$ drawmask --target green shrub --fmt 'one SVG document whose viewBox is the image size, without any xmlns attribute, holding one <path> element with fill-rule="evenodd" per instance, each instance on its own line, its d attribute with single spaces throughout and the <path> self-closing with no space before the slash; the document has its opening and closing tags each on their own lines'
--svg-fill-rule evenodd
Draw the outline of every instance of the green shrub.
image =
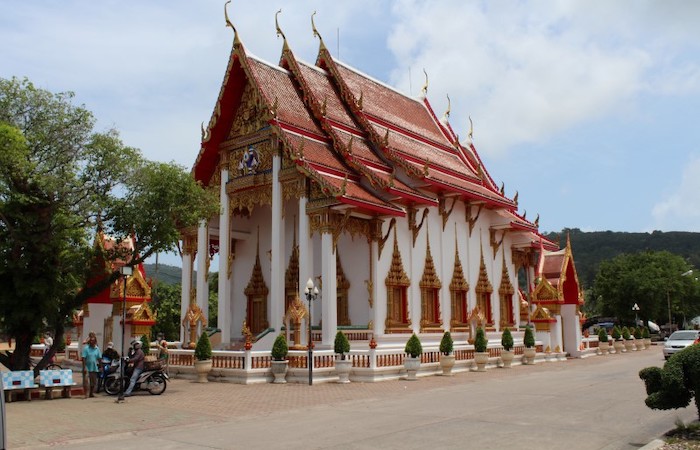
<svg viewBox="0 0 700 450">
<path fill-rule="evenodd" d="M 474 345 L 476 352 L 482 353 L 487 351 L 488 341 L 485 336 L 483 328 L 478 327 L 476 331 L 476 335 Z"/>
<path fill-rule="evenodd" d="M 409 354 L 411 357 L 415 358 L 421 355 L 423 351 L 422 346 L 420 340 L 416 334 L 414 333 L 409 339 L 406 344 L 405 349 L 405 353 Z"/>
<path fill-rule="evenodd" d="M 617 341 L 622 339 L 622 335 L 619 326 L 614 326 L 612 331 L 612 335 L 613 339 Z"/>
<path fill-rule="evenodd" d="M 513 338 L 511 333 L 508 327 L 506 327 L 503 331 L 502 333 L 501 344 L 503 346 L 504 350 L 509 351 L 513 348 L 514 344 Z"/>
<path fill-rule="evenodd" d="M 535 341 L 534 334 L 531 327 L 529 325 L 525 327 L 524 340 L 524 344 L 526 348 L 530 348 L 535 347 Z"/>
<path fill-rule="evenodd" d="M 334 353 L 341 355 L 341 359 L 344 360 L 346 354 L 350 352 L 350 344 L 345 334 L 341 331 L 337 331 L 335 338 L 334 345 Z"/>
<path fill-rule="evenodd" d="M 629 328 L 626 326 L 625 325 L 622 329 L 622 335 L 623 339 L 628 340 L 632 339 L 631 338 L 631 336 Z"/>
<path fill-rule="evenodd" d="M 650 337 L 650 333 L 648 328 L 647 327 L 643 327 L 642 330 L 642 337 L 645 339 L 649 339 Z"/>
<path fill-rule="evenodd" d="M 633 333 L 634 338 L 637 339 L 642 339 L 642 332 L 641 327 L 635 327 Z"/>
<path fill-rule="evenodd" d="M 648 367 L 639 371 L 639 376 L 644 382 L 648 396 L 645 401 L 648 408 L 664 410 L 682 408 L 688 406 L 694 395 L 699 418 L 700 416 L 700 402 L 698 396 L 700 392 L 700 345 L 692 345 L 687 348 L 675 354 L 664 364 L 663 368 L 655 367 Z"/>
<path fill-rule="evenodd" d="M 141 336 L 140 340 L 142 344 L 142 350 L 144 353 L 144 355 L 149 355 L 150 353 L 150 340 L 147 334 L 145 334 Z"/>
<path fill-rule="evenodd" d="M 439 350 L 442 354 L 447 355 L 453 352 L 453 340 L 449 331 L 445 331 L 441 340 Z"/>
<path fill-rule="evenodd" d="M 608 336 L 607 332 L 605 328 L 600 328 L 598 332 L 598 336 L 599 342 L 608 342 Z"/>
<path fill-rule="evenodd" d="M 199 361 L 210 360 L 212 357 L 212 350 L 210 341 L 206 332 L 202 332 L 202 333 L 197 342 L 194 353 L 195 358 Z"/>
<path fill-rule="evenodd" d="M 281 332 L 274 341 L 271 353 L 272 357 L 275 361 L 284 361 L 288 353 L 288 348 L 287 341 L 285 335 Z"/>
</svg>

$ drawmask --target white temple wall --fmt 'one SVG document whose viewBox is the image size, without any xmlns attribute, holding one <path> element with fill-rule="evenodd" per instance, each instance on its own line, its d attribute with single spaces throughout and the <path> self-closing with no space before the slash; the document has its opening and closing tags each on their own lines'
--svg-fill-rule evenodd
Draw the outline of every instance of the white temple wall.
<svg viewBox="0 0 700 450">
<path fill-rule="evenodd" d="M 377 277 L 374 281 L 375 290 L 374 305 L 374 332 L 375 336 L 381 336 L 385 335 L 385 321 L 387 313 L 387 297 L 386 278 L 391 265 L 393 244 L 393 236 L 394 230 L 387 236 L 387 232 L 390 225 L 390 220 L 385 220 L 382 226 L 381 237 L 388 236 L 380 255 L 377 245 L 377 255 L 375 255 L 374 264 L 375 264 Z M 397 227 L 400 222 L 397 218 Z"/>
<path fill-rule="evenodd" d="M 89 316 L 83 318 L 83 327 L 82 336 L 79 336 L 79 342 L 85 340 L 89 332 L 95 332 L 97 339 L 97 344 L 101 350 L 105 350 L 107 342 L 105 341 L 104 324 L 105 319 L 112 316 L 113 304 L 95 303 L 89 303 Z M 113 329 L 112 338 L 119 337 L 121 336 L 121 317 L 120 315 L 116 324 L 119 329 Z M 123 296 L 123 289 L 121 294 Z"/>
<path fill-rule="evenodd" d="M 311 238 L 313 259 L 313 269 L 310 274 L 315 286 L 319 289 L 319 294 L 317 298 L 312 304 L 312 325 L 316 326 L 321 322 L 323 304 L 326 300 L 322 294 L 322 283 L 326 281 L 321 278 L 324 264 L 329 264 L 329 257 L 332 257 L 333 264 L 335 261 L 335 254 L 325 258 L 324 259 L 322 251 L 322 234 L 316 230 Z M 305 287 L 301 287 L 303 292 Z M 307 306 L 308 308 L 308 302 L 306 302 Z"/>
<path fill-rule="evenodd" d="M 348 280 L 350 284 L 348 292 L 348 312 L 350 319 L 352 325 L 366 325 L 370 320 L 368 296 L 367 286 L 365 280 L 370 280 L 369 254 L 370 250 L 366 237 L 358 235 L 353 238 L 348 233 L 344 233 L 339 239 L 337 249 L 345 276 Z"/>
<path fill-rule="evenodd" d="M 581 355 L 580 346 L 582 339 L 578 313 L 577 315 L 577 305 L 569 304 L 565 304 L 561 306 L 561 316 L 563 333 L 562 334 L 562 351 L 568 352 L 573 357 L 578 357 Z"/>
<path fill-rule="evenodd" d="M 443 229 L 442 222 L 442 217 L 438 215 L 439 221 L 438 225 L 440 232 L 439 236 L 440 242 L 440 251 L 433 254 L 433 258 L 440 261 L 440 269 L 439 273 L 442 284 L 441 295 L 441 317 L 444 331 L 449 331 L 452 316 L 450 284 L 452 279 L 454 269 L 455 257 L 455 246 L 460 244 L 455 240 L 460 238 L 461 233 L 459 225 L 457 226 L 456 217 L 464 222 L 464 213 L 463 202 L 457 201 Z M 466 254 L 466 250 L 460 247 L 460 258 Z"/>
</svg>

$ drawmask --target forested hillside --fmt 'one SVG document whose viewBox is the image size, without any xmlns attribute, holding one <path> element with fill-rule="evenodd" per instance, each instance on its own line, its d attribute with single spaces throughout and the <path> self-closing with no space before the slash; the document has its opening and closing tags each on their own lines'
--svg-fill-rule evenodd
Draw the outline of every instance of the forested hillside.
<svg viewBox="0 0 700 450">
<path fill-rule="evenodd" d="M 634 253 L 645 250 L 660 251 L 665 250 L 681 256 L 694 266 L 700 269 L 700 233 L 686 232 L 665 232 L 655 231 L 651 233 L 638 233 L 603 231 L 599 232 L 584 232 L 577 228 L 563 229 L 560 233 L 548 233 L 544 234 L 551 240 L 560 242 L 561 247 L 565 244 L 567 233 L 570 237 L 575 261 L 580 281 L 585 289 L 591 288 L 600 262 L 614 257 L 623 253 Z M 159 264 L 157 277 L 160 283 L 177 284 L 181 282 L 180 267 Z M 145 268 L 149 277 L 156 278 L 155 264 L 146 264 Z"/>
<path fill-rule="evenodd" d="M 544 235 L 555 241 L 559 240 L 561 246 L 565 245 L 567 233 L 570 237 L 573 254 L 579 279 L 585 289 L 591 288 L 596 274 L 601 261 L 609 259 L 623 253 L 635 253 L 641 251 L 661 251 L 665 250 L 681 256 L 695 267 L 700 268 L 700 233 L 686 232 L 664 232 L 656 231 L 649 233 L 638 233 L 605 231 L 597 232 L 583 232 L 578 228 L 565 229 L 560 233 L 549 233 Z"/>
</svg>

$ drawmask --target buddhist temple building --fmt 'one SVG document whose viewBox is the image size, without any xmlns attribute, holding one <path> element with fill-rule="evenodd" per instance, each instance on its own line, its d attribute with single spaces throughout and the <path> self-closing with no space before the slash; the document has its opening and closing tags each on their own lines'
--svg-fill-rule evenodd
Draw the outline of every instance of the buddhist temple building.
<svg viewBox="0 0 700 450">
<path fill-rule="evenodd" d="M 538 225 L 519 212 L 517 192 L 511 197 L 495 182 L 479 156 L 470 128 L 461 142 L 449 119 L 449 109 L 439 117 L 430 104 L 427 78 L 419 97 L 409 96 L 334 58 L 312 22 L 311 34 L 320 42 L 315 64 L 298 60 L 279 25 L 276 32 L 283 38 L 279 62 L 273 65 L 250 54 L 232 23 L 233 45 L 211 118 L 202 131 L 201 147 L 192 170 L 193 177 L 220 196 L 220 214 L 192 229 L 182 230 L 183 257 L 181 342 L 194 343 L 208 309 L 208 270 L 218 271 L 218 323 L 221 349 L 241 349 L 247 335 L 255 350 L 269 350 L 277 333 L 286 332 L 292 348 L 306 348 L 308 333 L 294 333 L 310 319 L 316 349 L 331 348 L 338 329 L 350 335 L 354 348 L 403 346 L 413 332 L 424 342 L 438 342 L 445 330 L 466 344 L 477 326 L 484 327 L 492 340 L 500 339 L 500 331 L 508 326 L 520 341 L 526 322 L 537 323 L 537 341 L 566 352 L 580 343 L 565 339 L 574 327 L 563 323 L 579 314 L 580 294 L 569 246 L 565 250 L 559 285 L 548 276 L 559 247 L 539 234 Z M 309 312 L 305 289 L 309 278 L 320 291 Z M 208 267 L 217 253 L 218 267 Z"/>
</svg>

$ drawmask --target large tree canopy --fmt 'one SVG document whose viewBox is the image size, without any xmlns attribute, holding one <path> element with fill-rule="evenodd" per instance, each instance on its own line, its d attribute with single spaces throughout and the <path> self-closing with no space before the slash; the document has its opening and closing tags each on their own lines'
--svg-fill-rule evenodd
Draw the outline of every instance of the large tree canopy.
<svg viewBox="0 0 700 450">
<path fill-rule="evenodd" d="M 638 317 L 661 323 L 668 323 L 669 307 L 674 323 L 681 323 L 684 317 L 691 318 L 699 312 L 700 300 L 698 296 L 698 285 L 691 267 L 682 257 L 665 251 L 657 252 L 648 251 L 634 254 L 623 254 L 602 263 L 596 276 L 593 291 L 593 298 L 599 313 L 606 316 L 613 316 L 630 323 L 634 321 L 635 313 L 632 308 L 635 303 L 639 306 Z"/>
<path fill-rule="evenodd" d="M 124 145 L 116 131 L 96 132 L 93 115 L 82 106 L 72 104 L 73 93 L 52 93 L 35 87 L 28 80 L 0 79 L 0 286 L 0 318 L 3 331 L 16 340 L 16 350 L 10 359 L 0 354 L 0 362 L 12 368 L 27 368 L 31 341 L 43 328 L 56 331 L 55 344 L 61 342 L 65 320 L 90 296 L 106 287 L 120 275 L 117 271 L 107 272 L 100 281 L 87 287 L 88 278 L 95 275 L 92 264 L 101 248 L 92 245 L 98 227 L 118 242 L 132 238 L 135 247 L 130 254 L 123 254 L 125 246 L 115 246 L 115 250 L 100 256 L 109 262 L 118 258 L 129 261 L 129 265 L 137 265 L 155 252 L 173 251 L 177 248 L 179 229 L 196 225 L 199 220 L 215 214 L 217 205 L 214 194 L 204 191 L 183 168 L 174 164 L 145 161 L 138 150 Z"/>
</svg>

